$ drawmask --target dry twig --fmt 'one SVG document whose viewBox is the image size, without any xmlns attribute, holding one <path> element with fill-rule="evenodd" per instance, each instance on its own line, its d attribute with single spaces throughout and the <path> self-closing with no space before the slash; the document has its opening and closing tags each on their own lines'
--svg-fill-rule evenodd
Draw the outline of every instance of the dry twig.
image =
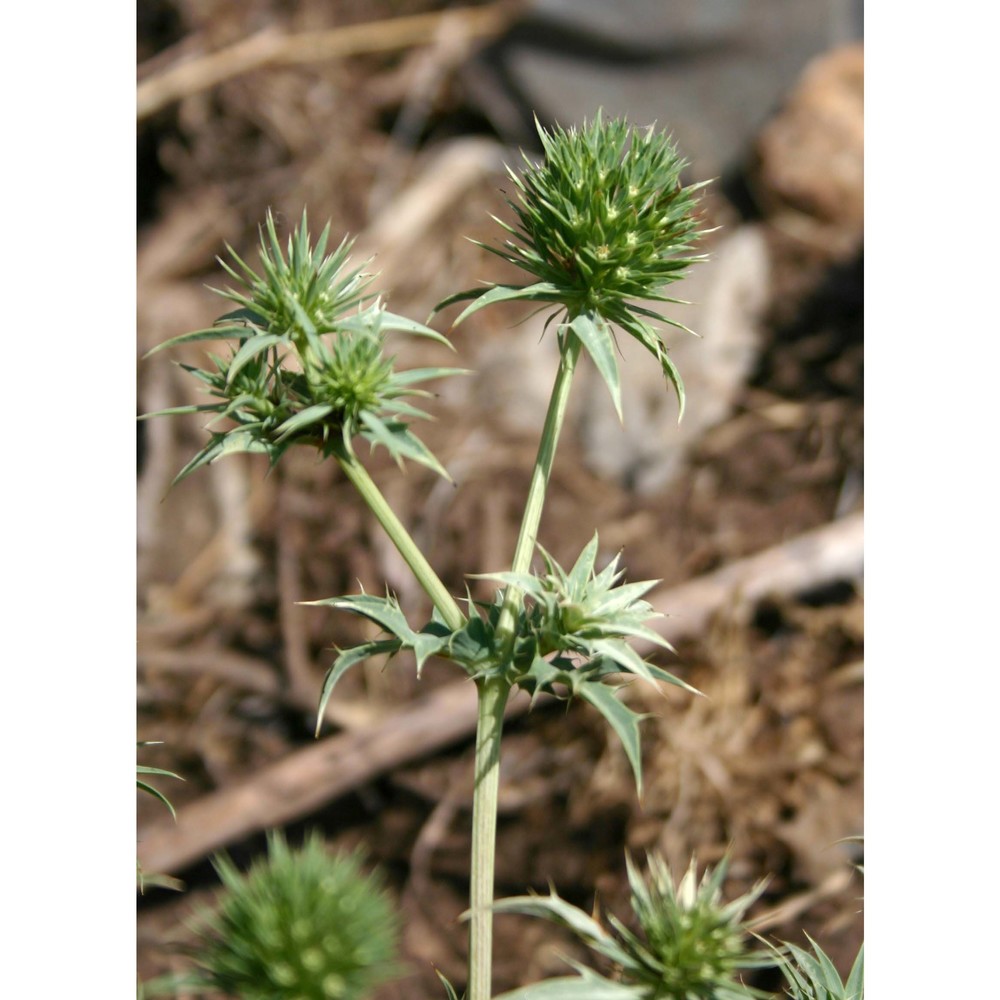
<svg viewBox="0 0 1000 1000">
<path fill-rule="evenodd" d="M 357 55 L 397 50 L 430 43 L 438 36 L 443 22 L 450 21 L 470 39 L 496 36 L 512 21 L 517 5 L 502 0 L 486 7 L 435 12 L 288 36 L 271 27 L 224 49 L 171 67 L 142 81 L 137 88 L 137 118 L 140 122 L 170 104 L 248 72 L 266 67 L 295 65 Z"/>
</svg>

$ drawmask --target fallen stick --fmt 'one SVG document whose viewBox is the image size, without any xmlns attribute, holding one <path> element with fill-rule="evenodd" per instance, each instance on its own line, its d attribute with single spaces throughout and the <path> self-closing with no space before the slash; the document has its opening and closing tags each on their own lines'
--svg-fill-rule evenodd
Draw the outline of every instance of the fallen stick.
<svg viewBox="0 0 1000 1000">
<path fill-rule="evenodd" d="M 473 735 L 476 723 L 476 692 L 472 683 L 461 681 L 440 688 L 411 707 L 395 713 L 362 730 L 338 734 L 288 756 L 234 786 L 224 788 L 178 810 L 176 823 L 162 822 L 139 833 L 138 857 L 144 871 L 174 873 L 239 838 L 298 819 L 395 767 L 409 763 Z M 858 578 L 863 567 L 863 522 L 860 514 L 835 522 L 688 583 L 654 592 L 649 602 L 672 616 L 663 620 L 663 634 L 672 641 L 698 633 L 714 613 L 731 608 L 735 599 L 745 607 L 771 593 L 795 594 L 842 579 Z M 507 718 L 519 716 L 529 708 L 528 696 L 519 693 L 508 704 Z"/>
<path fill-rule="evenodd" d="M 137 120 L 141 121 L 172 103 L 215 86 L 236 76 L 269 66 L 302 64 L 340 57 L 404 49 L 433 42 L 446 22 L 470 38 L 490 37 L 500 33 L 514 17 L 516 6 L 503 2 L 480 8 L 470 8 L 427 13 L 353 25 L 321 31 L 290 35 L 283 34 L 270 27 L 226 48 L 194 59 L 186 60 L 142 81 L 137 88 Z"/>
<path fill-rule="evenodd" d="M 676 586 L 653 591 L 647 598 L 656 611 L 668 616 L 654 627 L 668 640 L 672 642 L 700 633 L 713 615 L 723 610 L 731 617 L 752 608 L 762 599 L 771 594 L 798 594 L 841 580 L 860 578 L 863 571 L 863 513 L 853 514 L 707 574 Z M 648 654 L 655 647 L 637 640 L 633 644 L 638 651 Z"/>
</svg>

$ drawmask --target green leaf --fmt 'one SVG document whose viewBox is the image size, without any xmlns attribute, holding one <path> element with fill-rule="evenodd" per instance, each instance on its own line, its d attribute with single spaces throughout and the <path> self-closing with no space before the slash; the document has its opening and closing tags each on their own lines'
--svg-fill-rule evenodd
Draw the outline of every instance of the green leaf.
<svg viewBox="0 0 1000 1000">
<path fill-rule="evenodd" d="M 450 636 L 447 645 L 447 656 L 462 667 L 472 676 L 481 676 L 492 668 L 497 669 L 497 656 L 493 626 L 473 614 L 463 628 Z"/>
<path fill-rule="evenodd" d="M 634 712 L 617 699 L 612 688 L 602 682 L 592 682 L 580 685 L 578 694 L 598 709 L 618 736 L 634 772 L 637 794 L 641 799 L 642 795 L 642 767 L 639 722 L 646 717 Z"/>
<path fill-rule="evenodd" d="M 218 411 L 222 403 L 218 404 L 207 404 L 178 406 L 149 413 L 145 413 L 138 416 L 137 420 L 146 420 L 155 417 L 186 414 L 202 412 Z"/>
<path fill-rule="evenodd" d="M 198 469 L 211 463 L 228 454 L 247 453 L 268 454 L 274 460 L 276 448 L 260 440 L 255 431 L 259 424 L 249 427 L 245 426 L 223 433 L 214 434 L 210 442 L 177 474 L 172 485 L 177 484 Z"/>
<path fill-rule="evenodd" d="M 452 326 L 457 326 L 474 313 L 488 305 L 504 301 L 519 300 L 549 302 L 559 302 L 559 288 L 548 282 L 541 282 L 526 286 L 513 286 L 495 285 L 483 292 L 479 293 L 478 298 L 464 310 L 454 322 Z M 459 300 L 464 293 L 459 294 L 443 301 L 434 311 L 438 311 L 452 302 Z"/>
<path fill-rule="evenodd" d="M 640 988 L 618 983 L 594 975 L 589 977 L 563 977 L 547 980 L 510 991 L 499 996 L 495 1000 L 640 1000 L 645 994 Z"/>
<path fill-rule="evenodd" d="M 686 392 L 679 371 L 670 359 L 666 348 L 659 336 L 646 324 L 632 316 L 627 315 L 615 316 L 615 321 L 626 330 L 645 347 L 659 362 L 664 375 L 674 388 L 678 401 L 679 408 L 678 423 L 682 419 L 685 407 Z"/>
<path fill-rule="evenodd" d="M 154 347 L 145 354 L 143 358 L 147 358 L 165 349 L 184 343 L 200 341 L 211 341 L 231 339 L 241 339 L 249 337 L 255 333 L 254 329 L 245 325 L 229 325 L 198 330 L 172 338 Z"/>
<path fill-rule="evenodd" d="M 452 985 L 446 977 L 439 970 L 435 969 L 435 972 L 443 984 L 446 990 L 447 1000 L 465 1000 L 465 994 L 460 998 Z"/>
<path fill-rule="evenodd" d="M 301 603 L 311 606 L 329 606 L 360 615 L 379 625 L 387 632 L 407 643 L 412 643 L 418 636 L 409 625 L 396 599 L 392 597 L 382 597 L 366 594 L 360 594 Z"/>
<path fill-rule="evenodd" d="M 165 769 L 141 765 L 137 765 L 136 772 L 151 775 L 157 775 L 175 778 L 178 780 L 185 780 L 180 775 Z"/>
<path fill-rule="evenodd" d="M 493 902 L 493 913 L 515 913 L 547 919 L 567 928 L 591 948 L 619 965 L 629 965 L 629 956 L 595 919 L 579 908 L 561 899 L 553 889 L 548 896 L 533 895 L 507 898 Z"/>
<path fill-rule="evenodd" d="M 690 693 L 697 695 L 702 696 L 702 692 L 674 675 L 653 664 L 647 662 L 646 666 L 655 678 L 659 680 L 682 688 Z"/>
<path fill-rule="evenodd" d="M 467 375 L 472 374 L 472 370 L 466 369 L 439 367 L 411 369 L 401 372 L 393 373 L 392 380 L 394 386 L 406 386 L 429 380 L 456 375 Z"/>
<path fill-rule="evenodd" d="M 305 408 L 282 423 L 275 431 L 277 440 L 284 440 L 297 432 L 321 421 L 333 411 L 334 407 L 328 404 L 316 404 Z"/>
<path fill-rule="evenodd" d="M 560 898 L 553 890 L 548 896 L 532 895 L 507 898 L 495 901 L 492 908 L 495 914 L 514 913 L 548 919 L 567 928 L 593 948 L 612 960 L 620 963 L 627 961 L 627 956 L 618 947 L 614 940 L 595 919 L 579 908 Z"/>
<path fill-rule="evenodd" d="M 591 539 L 582 551 L 576 562 L 568 575 L 567 582 L 567 588 L 570 593 L 582 593 L 593 574 L 599 543 L 598 535 L 596 531 Z M 548 560 L 555 566 L 554 560 L 545 553 Z"/>
<path fill-rule="evenodd" d="M 376 640 L 351 648 L 340 653 L 327 673 L 322 688 L 318 707 L 316 728 L 314 734 L 318 739 L 326 708 L 334 688 L 341 677 L 353 666 L 373 656 L 385 654 L 392 655 L 400 650 L 402 643 L 397 639 L 390 640 Z M 312 603 L 326 603 L 324 602 L 308 602 Z"/>
<path fill-rule="evenodd" d="M 444 335 L 423 324 L 387 311 L 381 311 L 380 316 L 380 328 L 385 331 L 402 332 L 431 339 L 445 346 L 454 351 L 455 347 Z"/>
<path fill-rule="evenodd" d="M 856 958 L 851 970 L 845 987 L 846 993 L 846 1000 L 863 1000 L 864 992 L 864 946 L 862 942 Z"/>
<path fill-rule="evenodd" d="M 588 640 L 587 645 L 595 651 L 618 664 L 624 672 L 629 672 L 647 681 L 655 686 L 655 678 L 648 665 L 638 653 L 624 641 L 619 639 L 599 639 Z"/>
<path fill-rule="evenodd" d="M 592 358 L 611 395 L 619 420 L 623 420 L 619 369 L 615 353 L 615 343 L 610 327 L 598 316 L 591 314 L 580 314 L 573 319 L 569 326 L 579 338 Z"/>
<path fill-rule="evenodd" d="M 184 891 L 185 883 L 181 880 L 174 877 L 158 873 L 146 873 L 137 864 L 137 874 L 139 893 L 144 894 L 147 887 L 168 889 L 174 891 Z"/>
<path fill-rule="evenodd" d="M 274 346 L 288 343 L 289 339 L 286 335 L 270 334 L 262 334 L 248 339 L 243 343 L 230 362 L 226 378 L 226 384 L 231 385 L 237 374 L 251 361 Z"/>
<path fill-rule="evenodd" d="M 163 804 L 170 812 L 172 816 L 176 819 L 176 813 L 172 804 L 164 794 L 154 787 L 146 782 L 137 779 L 137 788 L 155 798 Z"/>
<path fill-rule="evenodd" d="M 429 449 L 409 429 L 405 424 L 398 422 L 387 423 L 370 411 L 364 410 L 361 414 L 361 420 L 364 425 L 361 434 L 375 445 L 383 445 L 400 465 L 403 458 L 408 458 L 427 467 L 448 481 L 452 481 L 451 477 Z"/>
</svg>

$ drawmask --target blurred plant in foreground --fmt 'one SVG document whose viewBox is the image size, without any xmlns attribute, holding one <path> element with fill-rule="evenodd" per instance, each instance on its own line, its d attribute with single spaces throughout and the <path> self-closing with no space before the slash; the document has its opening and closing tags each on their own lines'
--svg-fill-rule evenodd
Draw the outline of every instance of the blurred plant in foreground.
<svg viewBox="0 0 1000 1000">
<path fill-rule="evenodd" d="M 364 873 L 361 854 L 329 854 L 319 834 L 310 835 L 300 850 L 292 850 L 280 833 L 272 833 L 268 842 L 268 858 L 256 861 L 244 876 L 224 855 L 213 860 L 224 888 L 216 911 L 203 916 L 197 926 L 200 941 L 190 950 L 198 969 L 178 984 L 187 989 L 215 991 L 244 1000 L 362 1000 L 377 985 L 394 977 L 401 970 L 396 961 L 399 919 L 379 875 Z"/>
</svg>

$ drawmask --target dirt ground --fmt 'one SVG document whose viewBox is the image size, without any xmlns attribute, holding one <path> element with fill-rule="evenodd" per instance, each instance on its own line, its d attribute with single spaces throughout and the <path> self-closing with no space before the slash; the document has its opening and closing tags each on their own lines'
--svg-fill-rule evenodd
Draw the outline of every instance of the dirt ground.
<svg viewBox="0 0 1000 1000">
<path fill-rule="evenodd" d="M 511 721 L 505 736 L 497 867 L 497 896 L 555 887 L 570 901 L 626 914 L 625 854 L 657 849 L 677 868 L 733 856 L 728 892 L 741 892 L 767 874 L 772 880 L 753 912 L 769 936 L 801 943 L 809 932 L 846 972 L 863 936 L 861 875 L 863 820 L 863 593 L 860 579 L 850 576 L 774 593 L 742 614 L 725 605 L 660 663 L 708 695 L 702 699 L 629 687 L 623 697 L 653 717 L 644 726 L 645 796 L 638 803 L 623 752 L 589 706 L 544 705 Z M 138 384 L 142 412 L 198 400 L 196 383 L 172 362 L 198 359 L 196 347 L 142 360 L 144 352 L 170 336 L 210 324 L 226 305 L 204 287 L 224 281 L 215 259 L 227 242 L 253 262 L 257 226 L 270 206 L 286 228 L 307 204 L 315 232 L 330 218 L 335 232 L 358 234 L 359 261 L 375 249 L 392 310 L 423 320 L 443 296 L 482 280 L 505 280 L 497 260 L 465 239 L 498 240 L 490 214 L 504 214 L 502 158 L 515 163 L 463 89 L 459 67 L 496 23 L 478 22 L 449 45 L 409 46 L 237 72 L 210 86 L 183 78 L 180 93 L 139 117 Z M 597 528 L 609 554 L 623 547 L 629 578 L 683 583 L 863 510 L 863 255 L 859 189 L 823 188 L 824 166 L 858 157 L 834 86 L 811 105 L 808 85 L 712 191 L 705 212 L 727 232 L 751 225 L 762 235 L 771 274 L 755 355 L 721 419 L 684 442 L 682 463 L 656 490 L 596 471 L 581 433 L 567 432 L 556 463 L 540 538 L 557 559 L 571 561 Z M 313 706 L 334 645 L 347 646 L 363 635 L 354 619 L 295 603 L 391 586 L 414 623 L 429 611 L 387 542 L 334 464 L 295 453 L 270 476 L 259 462 L 230 457 L 167 491 L 171 479 L 204 439 L 198 420 L 175 418 L 140 424 L 138 453 L 138 739 L 163 742 L 142 752 L 141 762 L 177 771 L 186 781 L 159 781 L 180 812 L 312 744 Z M 402 947 L 410 975 L 378 992 L 377 1000 L 439 998 L 435 966 L 461 985 L 466 932 L 457 919 L 467 901 L 472 734 L 442 749 L 421 753 L 285 825 L 292 840 L 317 827 L 334 847 L 361 844 L 386 874 L 407 921 Z M 469 391 L 442 394 L 422 437 L 456 478 L 454 489 L 413 465 L 402 476 L 381 452 L 365 462 L 454 594 L 465 592 L 465 574 L 498 570 L 510 561 L 537 438 L 496 414 L 498 402 L 474 380 Z M 140 84 L 267 29 L 301 33 L 439 11 L 443 5 L 422 0 L 288 4 L 259 0 L 240 5 L 164 1 L 140 5 Z M 193 909 L 210 903 L 217 883 L 204 856 L 168 873 L 185 880 L 185 892 L 150 891 L 138 899 L 139 977 L 184 968 L 178 949 Z M 323 734 L 358 731 L 459 678 L 444 664 L 430 664 L 420 682 L 402 661 L 359 669 L 337 688 L 337 718 Z M 567 971 L 561 955 L 584 957 L 558 930 L 539 922 L 507 916 L 496 921 L 495 991 Z M 518 311 L 487 310 L 452 334 L 461 365 L 503 355 Z M 162 805 L 139 796 L 139 840 L 165 823 Z M 263 832 L 224 845 L 241 865 L 263 849 Z M 443 363 L 436 348 L 407 349 L 405 361 Z M 859 85 L 851 53 L 839 80 Z M 426 211 L 407 214 L 411 191 Z M 418 107 L 418 128 L 398 127 Z"/>
</svg>

